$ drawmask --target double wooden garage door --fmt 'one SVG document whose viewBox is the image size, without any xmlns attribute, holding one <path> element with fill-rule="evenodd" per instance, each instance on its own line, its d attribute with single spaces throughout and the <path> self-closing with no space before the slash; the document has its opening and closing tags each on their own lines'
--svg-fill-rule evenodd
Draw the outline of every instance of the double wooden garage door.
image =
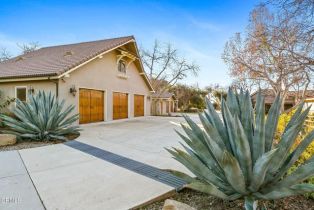
<svg viewBox="0 0 314 210">
<path fill-rule="evenodd" d="M 128 94 L 126 93 L 114 92 L 113 95 L 113 119 L 121 119 L 128 118 Z M 143 116 L 144 116 L 144 96 L 142 95 L 134 95 L 134 117 Z"/>
<path fill-rule="evenodd" d="M 102 91 L 86 89 L 80 89 L 79 92 L 79 112 L 80 116 L 79 121 L 81 124 L 86 123 L 103 121 L 104 119 L 104 92 Z"/>
</svg>

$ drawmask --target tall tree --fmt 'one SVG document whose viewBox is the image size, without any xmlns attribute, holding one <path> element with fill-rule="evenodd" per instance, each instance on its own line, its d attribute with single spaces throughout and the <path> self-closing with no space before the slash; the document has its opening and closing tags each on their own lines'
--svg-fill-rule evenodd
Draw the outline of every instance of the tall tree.
<svg viewBox="0 0 314 210">
<path fill-rule="evenodd" d="M 235 79 L 244 74 L 247 74 L 251 80 L 264 82 L 272 88 L 275 94 L 281 94 L 284 99 L 288 92 L 293 86 L 303 84 L 303 89 L 306 90 L 310 82 L 311 71 L 313 66 L 305 62 L 301 62 L 291 53 L 287 49 L 299 49 L 301 47 L 300 40 L 296 37 L 299 33 L 299 27 L 296 22 L 288 20 L 283 20 L 281 16 L 270 13 L 266 6 L 260 5 L 251 12 L 250 17 L 250 22 L 248 26 L 246 35 L 243 37 L 238 33 L 226 43 L 225 49 L 222 57 L 229 66 L 230 72 Z M 307 57 L 312 51 L 303 51 L 302 54 Z"/>
<path fill-rule="evenodd" d="M 157 92 L 161 93 L 167 90 L 173 86 L 178 82 L 190 75 L 196 76 L 199 70 L 199 66 L 193 62 L 188 61 L 187 59 L 180 55 L 179 50 L 174 47 L 169 43 L 163 44 L 158 41 L 156 39 L 152 49 L 141 49 L 140 53 L 144 65 L 151 81 L 153 87 Z"/>
</svg>

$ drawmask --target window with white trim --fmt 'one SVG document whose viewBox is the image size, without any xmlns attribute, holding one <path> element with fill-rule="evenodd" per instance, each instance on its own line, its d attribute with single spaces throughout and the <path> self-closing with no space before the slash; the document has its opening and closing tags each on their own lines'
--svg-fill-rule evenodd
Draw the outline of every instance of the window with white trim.
<svg viewBox="0 0 314 210">
<path fill-rule="evenodd" d="M 124 60 L 120 59 L 118 63 L 118 70 L 121 74 L 122 73 L 126 74 L 126 62 Z"/>
<path fill-rule="evenodd" d="M 15 89 L 15 98 L 19 99 L 21 101 L 26 102 L 27 98 L 27 87 L 25 86 L 17 86 Z"/>
</svg>

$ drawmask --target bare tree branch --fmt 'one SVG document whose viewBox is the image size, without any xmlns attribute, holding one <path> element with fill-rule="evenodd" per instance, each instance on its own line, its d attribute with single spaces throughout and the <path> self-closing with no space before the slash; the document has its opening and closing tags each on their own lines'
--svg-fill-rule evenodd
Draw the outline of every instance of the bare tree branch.
<svg viewBox="0 0 314 210">
<path fill-rule="evenodd" d="M 165 91 L 172 87 L 179 81 L 185 78 L 189 75 L 196 76 L 199 70 L 199 66 L 193 62 L 186 61 L 186 59 L 179 55 L 178 50 L 169 43 L 165 44 L 161 44 L 156 40 L 153 46 L 152 50 L 145 49 L 141 49 L 140 52 L 142 60 L 151 81 L 153 87 L 157 92 L 161 94 Z"/>
<path fill-rule="evenodd" d="M 7 50 L 6 48 L 1 48 L 0 51 L 0 62 L 6 61 L 7 60 L 11 58 L 12 56 Z"/>
</svg>

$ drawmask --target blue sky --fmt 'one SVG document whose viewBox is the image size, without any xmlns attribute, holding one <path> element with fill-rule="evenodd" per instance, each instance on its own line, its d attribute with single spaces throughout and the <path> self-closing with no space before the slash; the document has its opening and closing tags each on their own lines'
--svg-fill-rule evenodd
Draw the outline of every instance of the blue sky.
<svg viewBox="0 0 314 210">
<path fill-rule="evenodd" d="M 182 83 L 197 84 L 202 87 L 215 83 L 227 86 L 230 82 L 227 66 L 223 62 L 221 58 L 225 43 L 234 33 L 244 31 L 248 21 L 249 12 L 258 4 L 258 0 L 221 0 L 195 1 L 181 0 L 163 1 L 121 0 L 117 1 L 101 0 L 52 1 L 38 0 L 17 1 L 13 0 L 1 0 L 0 13 L 0 47 L 5 47 L 14 54 L 18 53 L 17 43 L 37 41 L 43 46 L 71 43 L 109 38 L 121 36 L 132 35 L 136 37 L 138 45 L 146 48 L 151 46 L 155 39 L 164 42 L 171 42 L 186 58 L 199 64 L 201 69 L 198 77 L 190 77 Z"/>
</svg>

